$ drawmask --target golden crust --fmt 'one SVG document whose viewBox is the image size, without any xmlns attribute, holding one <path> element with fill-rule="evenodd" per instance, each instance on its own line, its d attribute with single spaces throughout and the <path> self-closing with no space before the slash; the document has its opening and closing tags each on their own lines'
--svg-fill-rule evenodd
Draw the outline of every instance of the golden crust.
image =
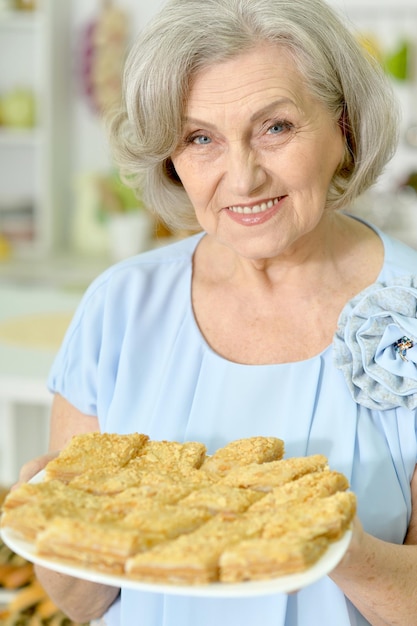
<svg viewBox="0 0 417 626">
<path fill-rule="evenodd" d="M 58 516 L 53 518 L 43 531 L 37 533 L 36 546 L 39 554 L 55 558 L 70 559 L 88 566 L 97 565 L 104 570 L 122 573 L 126 559 L 131 555 L 144 550 L 148 550 L 155 545 L 188 533 L 205 523 L 210 517 L 207 511 L 200 509 L 184 509 L 168 505 L 147 510 L 137 510 L 129 512 L 126 516 L 115 519 L 106 516 L 102 519 L 92 518 L 88 519 Z"/>
<path fill-rule="evenodd" d="M 298 457 L 275 461 L 263 464 L 253 464 L 243 467 L 234 468 L 220 481 L 224 484 L 238 487 L 249 488 L 269 492 L 274 488 L 297 479 L 306 474 L 313 472 L 322 471 L 327 468 L 327 458 L 322 455 L 313 455 L 306 457 Z"/>
<path fill-rule="evenodd" d="M 14 506 L 5 508 L 1 520 L 1 527 L 10 527 L 17 531 L 26 539 L 31 541 L 35 539 L 36 535 L 48 525 L 52 519 L 58 515 L 64 517 L 100 521 L 111 521 L 117 519 L 117 514 L 108 508 L 112 500 L 95 496 L 73 489 L 58 481 L 51 481 L 45 483 L 29 484 L 21 485 L 16 491 L 20 491 L 29 496 L 24 502 L 22 497 L 20 505 L 13 502 Z"/>
<path fill-rule="evenodd" d="M 142 477 L 142 473 L 134 469 L 133 470 L 129 464 L 126 467 L 120 468 L 116 473 L 114 468 L 101 468 L 88 470 L 77 476 L 73 479 L 69 481 L 70 486 L 75 489 L 82 490 L 96 495 L 105 494 L 110 495 L 120 493 L 129 488 L 135 487 L 140 485 Z"/>
<path fill-rule="evenodd" d="M 169 470 L 163 467 L 158 470 L 153 463 L 147 470 L 130 462 L 126 467 L 122 468 L 116 472 L 107 470 L 94 470 L 88 471 L 70 481 L 70 487 L 91 493 L 101 495 L 112 495 L 121 494 L 130 489 L 137 488 L 157 492 L 161 498 L 165 492 L 167 498 L 171 497 L 172 501 L 177 500 L 196 489 L 211 485 L 214 481 L 211 477 L 200 471 L 191 467 Z"/>
<path fill-rule="evenodd" d="M 206 509 L 212 513 L 221 512 L 231 512 L 236 513 L 243 512 L 249 508 L 253 503 L 264 497 L 262 493 L 251 490 L 243 489 L 226 485 L 216 484 L 207 487 L 193 491 L 179 502 L 184 507 L 192 506 Z"/>
<path fill-rule="evenodd" d="M 168 540 L 190 532 L 202 525 L 213 516 L 207 510 L 196 508 L 188 508 L 172 505 L 162 505 L 148 510 L 138 509 L 130 511 L 120 522 L 121 526 L 126 527 L 134 528 L 142 532 L 143 534 L 155 536 L 160 541 Z"/>
<path fill-rule="evenodd" d="M 60 453 L 58 457 L 49 462 L 46 468 L 46 480 L 57 479 L 66 482 L 86 471 L 99 468 L 107 469 L 112 468 L 120 468 L 124 466 L 133 458 L 138 455 L 140 451 L 149 439 L 147 435 L 136 433 L 128 435 L 121 435 L 110 433 L 93 432 L 74 436 L 67 447 Z"/>
<path fill-rule="evenodd" d="M 205 471 L 219 476 L 225 476 L 233 467 L 240 467 L 254 463 L 259 464 L 281 459 L 284 454 L 284 442 L 280 439 L 273 437 L 264 437 L 257 436 L 248 438 L 235 440 L 231 442 L 219 449 L 210 457 L 206 458 L 201 468 Z"/>
<path fill-rule="evenodd" d="M 136 505 L 139 500 L 142 506 L 152 505 L 154 508 L 164 504 L 175 504 L 190 493 L 193 488 L 192 485 L 184 484 L 173 481 L 161 481 L 160 483 L 150 484 L 142 484 L 137 487 L 128 488 L 117 494 L 112 499 L 113 506 L 123 508 L 131 508 Z"/>
<path fill-rule="evenodd" d="M 250 508 L 251 511 L 262 511 L 279 508 L 283 505 L 292 502 L 305 502 L 315 497 L 327 497 L 339 491 L 343 491 L 347 489 L 349 485 L 348 481 L 344 475 L 338 472 L 329 470 L 323 470 L 323 471 L 311 473 L 272 489 L 265 497 L 253 504 Z"/>
<path fill-rule="evenodd" d="M 327 497 L 312 499 L 307 502 L 289 503 L 278 511 L 274 509 L 256 513 L 249 512 L 262 527 L 262 531 L 259 537 L 241 542 L 223 552 L 219 560 L 220 580 L 224 582 L 240 582 L 246 580 L 256 580 L 281 576 L 305 570 L 312 565 L 320 558 L 331 542 L 340 538 L 349 526 L 356 511 L 356 498 L 351 492 L 339 492 Z"/>
<path fill-rule="evenodd" d="M 305 515 L 305 503 L 289 506 L 281 523 L 277 523 L 275 513 L 247 514 L 228 523 L 225 517 L 216 518 L 189 535 L 161 545 L 150 551 L 130 558 L 126 565 L 127 574 L 147 581 L 183 584 L 203 584 L 217 579 L 219 566 L 223 563 L 222 554 L 236 544 L 235 550 L 239 553 L 239 547 L 249 534 L 257 540 L 251 540 L 263 547 L 268 555 L 267 545 L 270 540 L 275 553 L 275 560 L 271 550 L 268 565 L 259 566 L 259 560 L 249 568 L 252 579 L 267 578 L 306 569 L 319 558 L 332 540 L 338 539 L 350 522 L 355 510 L 353 493 L 340 493 L 334 498 L 326 497 L 326 505 L 317 499 L 309 514 Z M 293 459 L 285 464 L 284 471 L 280 467 L 279 479 L 298 476 L 309 470 L 327 469 L 327 458 L 318 455 L 301 461 Z M 332 476 L 333 480 L 322 482 L 322 493 L 339 485 L 346 489 L 346 481 L 337 476 Z M 229 567 L 221 576 L 224 581 L 238 580 L 241 575 Z M 195 504 L 198 500 L 199 492 L 187 497 Z M 287 550 L 283 552 L 281 547 L 286 544 L 283 537 L 287 532 L 288 538 Z M 227 485 L 217 485 L 211 488 L 212 492 L 221 487 Z M 248 564 L 243 576 L 248 576 Z M 317 475 L 313 483 L 317 486 Z"/>
<path fill-rule="evenodd" d="M 186 470 L 190 468 L 200 468 L 206 457 L 206 446 L 198 442 L 189 442 L 181 443 L 173 441 L 159 441 L 149 440 L 144 446 L 140 454 L 134 461 L 134 465 L 141 469 L 148 471 L 158 469 L 158 470 L 177 471 Z"/>
<path fill-rule="evenodd" d="M 146 538 L 140 531 L 127 527 L 122 527 L 116 524 L 102 524 L 76 519 L 55 517 L 42 532 L 38 533 L 36 541 L 36 548 L 39 555 L 54 559 L 62 559 L 66 561 L 73 562 L 83 567 L 94 567 L 115 574 L 122 574 L 124 570 L 124 563 L 129 556 L 149 547 Z"/>
<path fill-rule="evenodd" d="M 274 539 L 257 538 L 243 541 L 236 545 L 225 550 L 219 558 L 220 580 L 227 583 L 237 583 L 245 581 L 270 579 L 303 571 L 312 566 L 323 554 L 329 545 L 325 538 L 319 537 L 307 542 L 296 534 L 288 534 L 283 537 Z"/>
<path fill-rule="evenodd" d="M 177 482 L 183 481 L 187 474 L 191 481 L 196 469 L 200 466 L 204 459 L 206 449 L 204 445 L 194 442 L 187 442 L 183 444 L 175 442 L 159 441 L 148 441 L 142 448 L 140 453 L 115 472 L 115 468 L 111 466 L 107 467 L 95 467 L 82 473 L 70 481 L 72 487 L 98 494 L 117 494 L 129 488 L 136 487 L 142 484 L 148 484 L 152 474 L 155 481 L 158 473 L 160 482 L 168 482 L 171 476 L 177 477 Z M 200 480 L 204 479 L 199 471 Z"/>
<path fill-rule="evenodd" d="M 40 483 L 23 483 L 16 489 L 9 492 L 3 503 L 2 509 L 4 512 L 9 511 L 15 508 L 31 502 L 36 502 L 42 499 L 52 498 L 57 499 L 66 493 L 66 488 L 63 482 L 51 480 L 52 481 Z"/>
<path fill-rule="evenodd" d="M 181 536 L 174 540 L 160 545 L 153 549 L 129 558 L 126 563 L 126 572 L 129 577 L 151 582 L 183 584 L 204 584 L 218 580 L 218 561 L 221 554 L 227 547 L 259 533 L 261 529 L 253 524 L 252 520 L 231 516 L 218 515 L 195 531 L 186 535 Z"/>
<path fill-rule="evenodd" d="M 320 455 L 282 460 L 283 444 L 279 439 L 256 437 L 230 443 L 207 460 L 204 444 L 150 441 L 146 435 L 114 435 L 94 433 L 73 438 L 68 447 L 46 467 L 47 480 L 43 483 L 22 485 L 8 494 L 4 504 L 1 524 L 12 528 L 29 540 L 35 542 L 39 553 L 51 559 L 68 560 L 79 565 L 152 582 L 183 584 L 206 584 L 218 580 L 233 581 L 271 577 L 309 567 L 329 544 L 343 534 L 353 518 L 356 502 L 354 495 L 347 491 L 348 482 L 342 474 L 329 470 L 326 457 Z"/>
<path fill-rule="evenodd" d="M 254 513 L 249 512 L 248 515 L 259 516 L 263 522 L 262 536 L 267 539 L 279 537 L 289 532 L 296 532 L 306 540 L 321 536 L 333 541 L 339 539 L 349 526 L 356 512 L 356 498 L 352 492 L 339 492 L 324 498 L 315 498 L 308 501 L 308 506 L 303 502 L 292 503 L 280 509 L 279 515 L 274 511 Z"/>
<path fill-rule="evenodd" d="M 141 485 L 145 485 L 157 487 L 162 487 L 170 484 L 185 485 L 189 486 L 190 490 L 203 488 L 211 485 L 215 482 L 212 477 L 197 469 L 193 468 L 185 468 L 187 469 L 173 470 L 169 471 L 165 470 L 151 470 L 143 474 Z"/>
</svg>

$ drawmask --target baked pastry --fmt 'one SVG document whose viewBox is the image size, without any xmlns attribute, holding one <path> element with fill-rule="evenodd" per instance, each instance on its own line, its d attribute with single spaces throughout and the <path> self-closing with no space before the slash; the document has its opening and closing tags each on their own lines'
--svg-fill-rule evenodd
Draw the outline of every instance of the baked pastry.
<svg viewBox="0 0 417 626">
<path fill-rule="evenodd" d="M 201 508 L 183 507 L 175 505 L 162 505 L 148 510 L 140 509 L 131 510 L 120 522 L 122 527 L 130 527 L 140 530 L 143 534 L 157 538 L 158 543 L 164 541 L 169 540 L 181 535 L 189 533 L 203 524 L 213 516 L 210 512 Z"/>
<path fill-rule="evenodd" d="M 120 493 L 127 489 L 139 486 L 142 478 L 142 473 L 136 469 L 132 469 L 128 463 L 125 467 L 121 467 L 115 472 L 115 468 L 93 468 L 82 473 L 69 481 L 70 486 L 75 489 L 82 490 L 89 493 L 100 495 L 112 495 Z"/>
<path fill-rule="evenodd" d="M 328 468 L 326 456 L 321 455 L 313 455 L 305 457 L 298 457 L 275 461 L 263 464 L 253 464 L 241 467 L 235 467 L 221 479 L 222 484 L 238 487 L 250 488 L 266 492 L 270 491 L 274 488 L 297 479 L 306 474 L 313 472 L 322 471 Z"/>
<path fill-rule="evenodd" d="M 198 442 L 186 442 L 182 443 L 164 440 L 160 441 L 148 440 L 140 452 L 131 465 L 146 471 L 155 470 L 179 471 L 194 468 L 200 468 L 206 457 L 206 446 Z"/>
<path fill-rule="evenodd" d="M 247 515 L 259 516 L 263 521 L 262 537 L 267 538 L 279 537 L 289 532 L 296 532 L 307 541 L 319 536 L 325 537 L 329 542 L 339 539 L 348 527 L 356 511 L 356 498 L 352 492 L 338 492 L 330 496 L 323 498 L 314 498 L 308 501 L 308 505 L 304 502 L 291 503 L 281 508 L 278 515 L 275 511 L 248 513 Z"/>
<path fill-rule="evenodd" d="M 65 484 L 60 481 L 52 480 L 47 482 L 31 483 L 23 483 L 16 489 L 14 489 L 9 492 L 2 505 L 3 514 L 15 508 L 31 502 L 34 503 L 50 498 L 59 499 L 61 494 L 63 498 L 67 492 Z"/>
<path fill-rule="evenodd" d="M 200 467 L 205 457 L 207 447 L 197 442 L 188 442 L 182 443 L 166 441 L 147 441 L 133 458 L 115 472 L 113 466 L 95 467 L 85 471 L 71 480 L 71 486 L 75 488 L 98 494 L 118 494 L 126 489 L 142 485 L 148 478 L 150 473 L 167 476 L 190 472 L 195 469 Z"/>
<path fill-rule="evenodd" d="M 126 559 L 130 556 L 150 546 L 141 531 L 126 527 L 122 527 L 118 524 L 98 523 L 71 518 L 65 518 L 56 516 L 44 530 L 38 533 L 36 540 L 36 551 L 44 557 L 67 561 L 85 567 L 92 567 L 115 575 L 123 573 Z"/>
<path fill-rule="evenodd" d="M 201 525 L 211 517 L 207 510 L 177 507 L 166 505 L 159 507 L 151 507 L 147 510 L 138 508 L 113 520 L 110 515 L 101 519 L 88 519 L 58 516 L 51 520 L 42 532 L 37 534 L 36 545 L 37 552 L 41 555 L 57 559 L 68 559 L 69 555 L 72 561 L 76 561 L 87 567 L 95 566 L 115 574 L 123 573 L 125 560 L 131 555 L 149 549 L 155 545 L 188 533 Z"/>
<path fill-rule="evenodd" d="M 219 561 L 219 577 L 221 582 L 228 583 L 239 583 L 245 581 L 250 581 L 270 579 L 303 571 L 314 565 L 327 549 L 329 544 L 325 538 L 319 537 L 307 542 L 296 534 L 291 533 L 279 538 L 271 539 L 259 538 L 243 541 L 236 545 L 226 549 L 221 555 Z"/>
<path fill-rule="evenodd" d="M 247 580 L 257 580 L 286 575 L 305 570 L 317 561 L 332 542 L 340 538 L 347 529 L 356 510 L 356 498 L 351 492 L 339 492 L 331 496 L 311 499 L 306 507 L 305 503 L 289 503 L 278 512 L 274 510 L 247 514 L 253 516 L 262 529 L 259 537 L 246 540 L 226 549 L 219 557 L 220 580 L 224 582 L 241 582 Z"/>
<path fill-rule="evenodd" d="M 133 462 L 115 472 L 107 469 L 89 470 L 70 481 L 70 486 L 90 493 L 101 495 L 113 495 L 122 493 L 129 489 L 143 487 L 153 488 L 161 497 L 164 491 L 168 497 L 168 492 L 171 492 L 172 500 L 179 499 L 195 489 L 210 485 L 214 482 L 210 476 L 192 467 L 185 467 L 168 469 L 164 466 L 159 467 L 154 463 L 150 464 L 148 469 Z"/>
<path fill-rule="evenodd" d="M 127 560 L 125 571 L 129 577 L 151 582 L 184 585 L 206 584 L 218 580 L 218 563 L 220 555 L 226 548 L 247 538 L 259 535 L 261 528 L 252 519 L 220 514 L 193 532 L 157 546 L 151 550 L 132 556 Z"/>
<path fill-rule="evenodd" d="M 74 436 L 66 448 L 56 458 L 49 462 L 45 470 L 45 480 L 57 479 L 67 483 L 77 476 L 88 470 L 100 468 L 107 469 L 118 469 L 125 466 L 131 459 L 138 455 L 140 451 L 149 439 L 148 435 L 136 433 L 128 435 L 121 435 L 110 433 L 93 432 Z"/>
<path fill-rule="evenodd" d="M 280 509 L 282 506 L 291 502 L 306 502 L 312 498 L 329 496 L 339 491 L 344 491 L 349 488 L 349 483 L 346 477 L 339 472 L 328 470 L 313 472 L 274 488 L 262 498 L 250 507 L 250 511 L 263 511 L 273 509 Z"/>
<path fill-rule="evenodd" d="M 281 459 L 284 454 L 284 443 L 281 439 L 273 437 L 264 437 L 256 436 L 243 439 L 238 439 L 229 443 L 215 452 L 212 456 L 206 458 L 202 467 L 204 471 L 220 477 L 225 475 L 233 468 L 256 463 L 259 464 Z"/>
<path fill-rule="evenodd" d="M 106 520 L 111 521 L 117 518 L 117 513 L 107 507 L 112 504 L 112 500 L 91 495 L 78 490 L 74 490 L 59 481 L 51 481 L 46 483 L 26 484 L 11 492 L 4 505 L 1 525 L 11 527 L 29 541 L 34 541 L 38 533 L 46 527 L 57 515 L 100 522 Z M 22 504 L 17 505 L 15 492 L 22 492 L 28 496 Z"/>
<path fill-rule="evenodd" d="M 203 508 L 213 513 L 221 512 L 240 513 L 245 511 L 254 503 L 263 498 L 263 494 L 249 489 L 244 489 L 227 485 L 215 484 L 208 487 L 194 490 L 179 502 L 182 507 L 192 507 Z"/>
<path fill-rule="evenodd" d="M 329 469 L 327 459 L 322 455 L 282 459 L 284 448 L 282 440 L 272 437 L 255 437 L 233 441 L 207 458 L 204 444 L 189 442 L 150 441 L 146 434 L 119 435 L 94 433 L 74 437 L 64 451 L 46 467 L 46 481 L 22 485 L 8 494 L 4 503 L 1 525 L 13 529 L 26 539 L 33 541 L 39 554 L 47 558 L 75 563 L 85 568 L 95 568 L 118 575 L 151 582 L 198 585 L 216 581 L 231 582 L 267 578 L 305 569 L 315 562 L 332 542 L 342 536 L 355 514 L 356 501 L 344 475 Z"/>
<path fill-rule="evenodd" d="M 193 490 L 193 485 L 170 480 L 166 476 L 164 481 L 160 476 L 160 481 L 151 482 L 151 484 L 145 483 L 138 486 L 128 488 L 114 495 L 112 499 L 112 507 L 131 508 L 137 506 L 139 501 L 142 507 L 149 506 L 145 503 L 157 507 L 164 504 L 175 504 L 180 500 L 188 495 Z"/>
</svg>

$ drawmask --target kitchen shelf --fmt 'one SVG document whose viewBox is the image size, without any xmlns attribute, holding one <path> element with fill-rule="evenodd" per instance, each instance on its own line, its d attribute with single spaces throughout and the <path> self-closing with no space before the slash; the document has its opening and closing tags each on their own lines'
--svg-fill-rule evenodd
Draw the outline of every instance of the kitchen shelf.
<svg viewBox="0 0 417 626">
<path fill-rule="evenodd" d="M 29 11 L 9 10 L 2 10 L 0 13 L 0 30 L 24 30 L 28 29 L 31 30 L 35 28 L 41 27 L 43 16 L 38 10 Z"/>
<path fill-rule="evenodd" d="M 42 139 L 42 134 L 37 128 L 23 129 L 14 129 L 2 127 L 0 125 L 0 146 L 38 146 Z"/>
<path fill-rule="evenodd" d="M 66 0 L 38 0 L 36 9 L 32 11 L 0 10 L 0 98 L 18 89 L 27 90 L 35 99 L 35 127 L 25 128 L 0 126 L 0 188 L 4 196 L 12 201 L 25 196 L 33 207 L 31 237 L 16 241 L 6 228 L 3 232 L 9 237 L 15 253 L 29 259 L 48 255 L 54 249 L 59 249 L 65 236 L 63 217 L 67 214 L 70 200 L 68 173 L 69 169 L 69 85 L 68 76 L 71 70 L 69 31 L 71 4 Z"/>
</svg>

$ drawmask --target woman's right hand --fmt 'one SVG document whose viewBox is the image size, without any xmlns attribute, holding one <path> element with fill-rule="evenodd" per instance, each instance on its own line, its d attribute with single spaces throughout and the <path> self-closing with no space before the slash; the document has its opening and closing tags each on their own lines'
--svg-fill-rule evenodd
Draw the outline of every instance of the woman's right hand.
<svg viewBox="0 0 417 626">
<path fill-rule="evenodd" d="M 18 482 L 12 486 L 12 490 L 16 488 L 21 484 L 27 482 L 37 474 L 43 469 L 45 468 L 49 461 L 50 461 L 58 456 L 59 452 L 55 451 L 56 452 L 50 452 L 43 455 L 30 460 L 23 465 L 20 470 Z"/>
</svg>

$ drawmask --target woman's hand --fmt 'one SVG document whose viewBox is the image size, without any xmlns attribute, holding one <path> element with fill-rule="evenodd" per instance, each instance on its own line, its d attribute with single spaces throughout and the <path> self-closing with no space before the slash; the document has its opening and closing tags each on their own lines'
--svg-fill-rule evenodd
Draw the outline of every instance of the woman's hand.
<svg viewBox="0 0 417 626">
<path fill-rule="evenodd" d="M 373 626 L 393 626 L 397 624 L 404 626 L 416 626 L 417 606 L 417 469 L 411 481 L 412 511 L 408 532 L 403 545 L 399 545 L 380 540 L 364 531 L 359 519 L 354 519 L 352 540 L 344 557 L 330 575 L 332 579 Z"/>
<path fill-rule="evenodd" d="M 81 623 L 89 622 L 102 616 L 106 610 L 115 600 L 119 593 L 117 588 L 78 579 L 36 565 L 35 569 L 37 577 L 53 602 L 62 609 L 65 614 L 76 622 Z M 49 447 L 52 452 L 34 459 L 23 466 L 19 478 L 19 484 L 28 480 L 45 467 L 48 462 L 57 456 L 56 450 L 63 449 L 69 442 L 73 435 L 84 433 L 99 431 L 99 423 L 96 417 L 83 414 L 60 395 L 56 395 L 53 401 L 51 417 L 50 440 Z"/>
<path fill-rule="evenodd" d="M 365 532 L 357 515 L 352 524 L 352 537 L 348 548 L 343 558 L 331 573 L 330 578 L 335 582 L 369 622 L 374 626 L 387 626 L 392 623 L 385 615 L 381 615 L 377 608 L 379 604 L 379 591 L 383 585 L 378 585 L 378 577 L 389 576 L 387 572 L 378 571 L 378 540 Z"/>
<path fill-rule="evenodd" d="M 352 537 L 347 550 L 339 563 L 333 571 L 336 574 L 343 572 L 347 568 L 349 568 L 358 556 L 363 555 L 363 551 L 364 549 L 363 544 L 366 534 L 358 517 L 356 515 L 352 523 Z"/>
<path fill-rule="evenodd" d="M 412 510 L 412 514 L 406 537 L 403 544 L 412 545 L 417 545 L 417 466 L 416 466 L 411 482 L 411 494 Z"/>
<path fill-rule="evenodd" d="M 14 486 L 13 484 L 12 490 L 16 488 L 21 484 L 27 482 L 37 474 L 43 469 L 44 469 L 49 462 L 50 461 L 58 456 L 59 452 L 50 452 L 46 454 L 35 458 L 25 463 L 20 470 L 18 482 Z"/>
</svg>

